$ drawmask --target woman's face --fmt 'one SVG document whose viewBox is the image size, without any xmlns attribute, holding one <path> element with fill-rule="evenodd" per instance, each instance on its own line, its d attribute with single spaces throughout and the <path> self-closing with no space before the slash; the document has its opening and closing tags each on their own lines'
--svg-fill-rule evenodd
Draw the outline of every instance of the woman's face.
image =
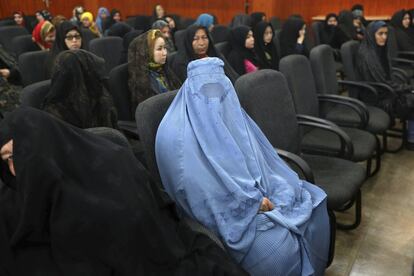
<svg viewBox="0 0 414 276">
<path fill-rule="evenodd" d="M 115 13 L 113 17 L 114 21 L 119 22 L 120 22 L 121 18 L 121 14 L 118 12 L 119 13 Z"/>
<path fill-rule="evenodd" d="M 6 162 L 12 175 L 16 176 L 13 159 L 13 140 L 11 140 L 9 141 L 1 147 L 0 152 L 1 158 L 3 162 Z"/>
<path fill-rule="evenodd" d="M 247 35 L 245 42 L 245 47 L 248 49 L 253 49 L 254 47 L 254 41 L 253 32 L 250 30 Z"/>
<path fill-rule="evenodd" d="M 385 45 L 387 41 L 388 32 L 388 28 L 386 27 L 380 27 L 375 34 L 376 45 L 377 44 L 379 46 L 385 46 Z"/>
<path fill-rule="evenodd" d="M 353 18 L 353 24 L 356 28 L 360 28 L 362 24 L 360 19 L 359 18 L 355 18 L 354 20 Z"/>
<path fill-rule="evenodd" d="M 107 17 L 107 16 L 106 12 L 102 12 L 100 15 L 101 20 L 102 19 L 106 19 Z"/>
<path fill-rule="evenodd" d="M 80 33 L 76 30 L 70 30 L 66 35 L 65 39 L 65 43 L 68 49 L 71 50 L 76 50 L 81 48 L 82 43 L 82 39 Z"/>
<path fill-rule="evenodd" d="M 17 25 L 19 25 L 23 24 L 23 19 L 22 15 L 16 13 L 15 15 L 14 13 L 14 21 L 15 21 Z"/>
<path fill-rule="evenodd" d="M 306 24 L 304 25 L 303 26 L 299 31 L 299 36 L 305 36 L 306 32 Z"/>
<path fill-rule="evenodd" d="M 158 64 L 165 64 L 167 56 L 167 50 L 165 46 L 165 41 L 163 38 L 159 37 L 158 37 L 155 42 L 154 47 L 154 51 L 153 55 L 154 59 L 154 62 Z"/>
<path fill-rule="evenodd" d="M 168 22 L 170 29 L 174 29 L 175 27 L 175 22 L 173 18 L 169 17 L 165 17 L 165 20 Z"/>
<path fill-rule="evenodd" d="M 273 38 L 273 32 L 271 27 L 269 26 L 267 26 L 264 33 L 263 39 L 265 43 L 266 44 L 272 43 L 271 42 Z"/>
<path fill-rule="evenodd" d="M 410 21 L 410 16 L 409 14 L 405 14 L 402 21 L 402 24 L 404 28 L 409 28 L 411 22 Z"/>
<path fill-rule="evenodd" d="M 336 18 L 334 17 L 330 17 L 327 21 L 327 25 L 332 26 L 337 26 L 338 24 L 338 22 Z"/>
<path fill-rule="evenodd" d="M 164 17 L 164 14 L 165 12 L 162 6 L 161 5 L 157 5 L 155 9 L 156 13 L 158 18 L 160 18 Z"/>
<path fill-rule="evenodd" d="M 82 25 L 86 28 L 89 28 L 91 25 L 91 21 L 86 17 L 84 17 L 82 21 Z"/>
<path fill-rule="evenodd" d="M 204 29 L 200 29 L 198 30 L 197 30 L 194 36 L 192 44 L 194 52 L 198 55 L 203 55 L 207 54 L 208 49 L 209 45 L 209 40 L 207 34 Z"/>
<path fill-rule="evenodd" d="M 44 20 L 43 16 L 38 12 L 36 14 L 36 18 L 39 23 L 40 21 Z"/>
<path fill-rule="evenodd" d="M 161 30 L 160 30 L 165 38 L 169 38 L 170 36 L 170 27 L 168 26 L 163 27 Z"/>
<path fill-rule="evenodd" d="M 54 30 L 48 33 L 47 34 L 44 41 L 47 43 L 52 44 L 53 44 L 53 43 L 55 40 L 56 31 Z"/>
</svg>

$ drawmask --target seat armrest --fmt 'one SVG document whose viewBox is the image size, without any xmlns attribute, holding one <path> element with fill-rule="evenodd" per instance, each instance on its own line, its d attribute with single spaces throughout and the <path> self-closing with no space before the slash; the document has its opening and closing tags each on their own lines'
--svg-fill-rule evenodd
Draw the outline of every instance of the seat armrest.
<svg viewBox="0 0 414 276">
<path fill-rule="evenodd" d="M 275 148 L 275 149 L 280 157 L 289 163 L 290 162 L 295 164 L 301 171 L 305 178 L 305 180 L 311 183 L 314 183 L 314 177 L 313 173 L 311 169 L 305 160 L 304 160 L 299 156 L 293 153 L 283 150 Z"/>
</svg>

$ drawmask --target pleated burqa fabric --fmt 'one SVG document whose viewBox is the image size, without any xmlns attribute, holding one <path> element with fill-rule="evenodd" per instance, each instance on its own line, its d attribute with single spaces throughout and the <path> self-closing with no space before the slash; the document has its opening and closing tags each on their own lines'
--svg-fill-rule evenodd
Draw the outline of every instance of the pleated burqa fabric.
<svg viewBox="0 0 414 276">
<path fill-rule="evenodd" d="M 189 63 L 188 77 L 178 93 L 159 126 L 156 138 L 156 158 L 163 184 L 170 195 L 185 214 L 197 220 L 217 234 L 222 240 L 235 260 L 252 275 L 322 275 L 327 262 L 329 243 L 329 224 L 326 206 L 326 194 L 319 188 L 298 178 L 297 174 L 283 162 L 259 128 L 241 107 L 230 80 L 224 74 L 222 61 L 216 58 L 205 58 Z M 264 196 L 276 205 L 272 211 L 264 212 L 258 211 Z"/>
</svg>

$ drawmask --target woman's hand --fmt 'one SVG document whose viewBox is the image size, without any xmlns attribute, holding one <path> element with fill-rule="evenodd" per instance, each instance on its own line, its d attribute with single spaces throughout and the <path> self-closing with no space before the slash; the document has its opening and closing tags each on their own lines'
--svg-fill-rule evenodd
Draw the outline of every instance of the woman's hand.
<svg viewBox="0 0 414 276">
<path fill-rule="evenodd" d="M 274 205 L 273 204 L 268 198 L 264 197 L 261 204 L 259 211 L 265 212 L 270 211 L 274 209 Z"/>
</svg>

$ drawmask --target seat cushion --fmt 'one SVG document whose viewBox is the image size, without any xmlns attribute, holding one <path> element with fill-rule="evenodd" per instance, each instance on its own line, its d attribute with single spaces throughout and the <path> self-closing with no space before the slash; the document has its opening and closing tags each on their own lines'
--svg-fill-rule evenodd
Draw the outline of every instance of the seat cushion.
<svg viewBox="0 0 414 276">
<path fill-rule="evenodd" d="M 320 153 L 334 153 L 339 151 L 341 147 L 341 143 L 339 137 L 334 133 L 323 130 L 321 129 L 315 128 L 304 134 L 301 145 L 303 150 L 306 150 L 307 152 Z M 377 141 L 373 134 L 369 133 L 369 132 L 354 128 L 340 127 L 350 138 L 352 142 L 354 151 L 353 155 L 352 160 L 357 162 L 366 160 L 371 158 L 377 146 Z"/>
<path fill-rule="evenodd" d="M 354 198 L 360 188 L 364 182 L 366 172 L 363 166 L 344 159 L 314 155 L 303 154 L 302 157 L 309 165 L 313 172 L 315 180 L 315 184 L 323 189 L 327 194 L 327 198 L 328 208 L 333 209 L 338 209 Z"/>
<path fill-rule="evenodd" d="M 377 134 L 381 134 L 385 132 L 389 128 L 390 124 L 390 118 L 388 114 L 383 110 L 377 107 L 371 106 L 366 106 L 369 114 L 369 119 L 366 130 L 372 133 Z M 337 105 L 329 111 L 326 115 L 326 119 L 334 122 L 340 125 L 349 126 L 357 126 L 359 123 L 359 116 L 354 112 L 350 112 L 349 108 L 342 105 Z"/>
</svg>

